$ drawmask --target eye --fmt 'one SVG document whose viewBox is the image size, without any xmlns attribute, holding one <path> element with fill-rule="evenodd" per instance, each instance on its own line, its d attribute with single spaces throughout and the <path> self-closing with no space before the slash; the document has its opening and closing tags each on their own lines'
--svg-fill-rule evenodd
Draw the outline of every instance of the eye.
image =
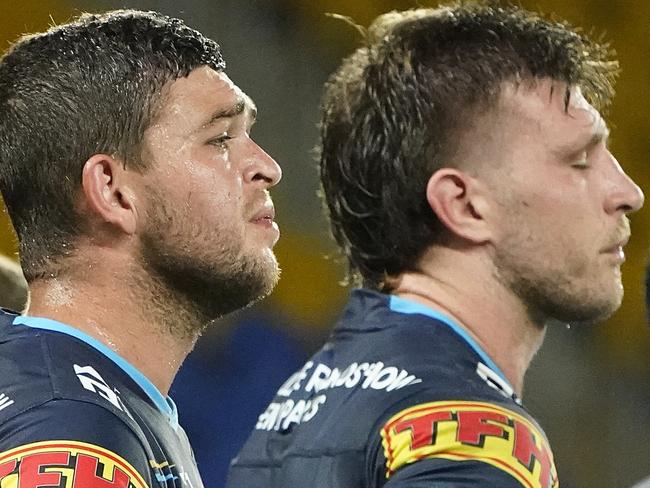
<svg viewBox="0 0 650 488">
<path fill-rule="evenodd" d="M 586 169 L 590 167 L 590 166 L 587 160 L 585 159 L 586 160 L 577 161 L 572 165 L 574 168 L 581 169 Z"/>
<path fill-rule="evenodd" d="M 228 132 L 223 132 L 216 137 L 208 141 L 208 144 L 212 145 L 221 149 L 227 149 L 227 141 L 231 140 L 233 136 L 230 136 Z"/>
<path fill-rule="evenodd" d="M 585 169 L 589 168 L 588 154 L 587 151 L 583 151 L 574 158 L 572 163 L 572 167 L 579 169 Z"/>
</svg>

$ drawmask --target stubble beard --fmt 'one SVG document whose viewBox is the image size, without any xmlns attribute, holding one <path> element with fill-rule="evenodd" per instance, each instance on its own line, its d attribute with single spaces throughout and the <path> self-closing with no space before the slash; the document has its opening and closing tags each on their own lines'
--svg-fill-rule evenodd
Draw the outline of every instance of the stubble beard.
<svg viewBox="0 0 650 488">
<path fill-rule="evenodd" d="M 578 255 L 576 251 L 566 250 L 564 266 L 553 266 L 530 257 L 540 255 L 544 249 L 523 249 L 517 246 L 517 236 L 495 256 L 495 272 L 497 280 L 519 298 L 526 308 L 533 323 L 542 327 L 553 321 L 564 323 L 577 323 L 594 324 L 606 320 L 618 309 L 621 303 L 622 293 L 607 292 L 598 288 L 598 284 L 591 280 L 586 268 L 590 265 Z M 518 253 L 510 250 L 519 249 Z"/>
<path fill-rule="evenodd" d="M 177 335 L 187 336 L 199 333 L 211 322 L 227 314 L 246 307 L 267 296 L 279 280 L 279 267 L 272 251 L 258 256 L 245 251 L 241 237 L 228 228 L 207 228 L 196 224 L 165 203 L 163 199 L 158 198 L 155 214 L 149 216 L 150 225 L 141 237 L 141 263 L 144 274 L 144 280 L 151 289 L 151 303 L 157 310 L 164 310 L 171 316 L 167 323 L 171 332 Z M 173 320 L 174 316 L 182 320 Z"/>
</svg>

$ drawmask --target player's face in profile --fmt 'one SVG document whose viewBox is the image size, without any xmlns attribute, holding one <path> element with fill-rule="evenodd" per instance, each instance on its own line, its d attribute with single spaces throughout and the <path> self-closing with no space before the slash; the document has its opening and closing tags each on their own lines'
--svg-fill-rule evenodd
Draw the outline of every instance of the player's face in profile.
<svg viewBox="0 0 650 488">
<path fill-rule="evenodd" d="M 587 102 L 578 89 L 572 89 L 569 106 L 565 110 L 565 85 L 547 80 L 532 87 L 507 88 L 502 103 L 504 137 L 502 150 L 505 171 L 494 184 L 503 215 L 500 237 L 496 245 L 496 272 L 523 300 L 534 314 L 563 321 L 593 321 L 605 319 L 620 306 L 623 294 L 620 266 L 624 260 L 623 248 L 629 236 L 629 225 L 626 214 L 639 209 L 643 203 L 643 193 L 625 173 L 607 147 L 608 130 L 598 111 Z"/>
<path fill-rule="evenodd" d="M 278 280 L 279 269 L 272 249 L 279 235 L 268 190 L 280 180 L 281 170 L 274 160 L 251 139 L 249 133 L 255 118 L 255 108 L 249 98 L 222 73 L 203 67 L 173 82 L 163 97 L 162 106 L 151 126 L 146 131 L 144 157 L 150 159 L 151 167 L 145 175 L 148 187 L 146 229 L 142 234 L 142 255 L 149 268 L 202 309 L 208 317 L 215 317 L 242 307 L 269 292 Z"/>
</svg>

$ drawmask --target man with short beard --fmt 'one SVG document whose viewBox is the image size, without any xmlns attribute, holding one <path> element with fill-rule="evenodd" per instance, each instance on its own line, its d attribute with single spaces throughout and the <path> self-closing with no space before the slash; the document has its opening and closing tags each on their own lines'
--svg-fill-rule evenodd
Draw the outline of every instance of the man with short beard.
<svg viewBox="0 0 650 488">
<path fill-rule="evenodd" d="M 256 114 L 254 103 L 226 76 L 219 46 L 179 20 L 155 13 L 126 10 L 97 15 L 84 14 L 71 23 L 19 39 L 0 61 L 0 189 L 19 238 L 22 267 L 31 292 L 30 314 L 22 316 L 2 311 L 0 321 L 0 482 L 25 486 L 203 487 L 174 405 L 166 394 L 181 364 L 207 323 L 267 295 L 278 279 L 278 267 L 272 249 L 279 236 L 269 189 L 281 179 L 280 167 L 248 136 Z"/>
<path fill-rule="evenodd" d="M 348 260 L 351 280 L 357 287 L 326 345 L 280 388 L 230 469 L 230 488 L 493 487 L 551 488 L 559 486 L 552 453 L 545 434 L 521 404 L 524 376 L 550 322 L 601 321 L 619 308 L 623 293 L 620 270 L 629 233 L 628 214 L 641 208 L 644 196 L 607 149 L 608 129 L 599 111 L 611 100 L 617 67 L 609 50 L 566 26 L 518 8 L 460 2 L 452 6 L 387 13 L 369 27 L 364 44 L 347 59 L 327 83 L 322 106 L 320 161 L 322 189 L 334 237 Z"/>
</svg>

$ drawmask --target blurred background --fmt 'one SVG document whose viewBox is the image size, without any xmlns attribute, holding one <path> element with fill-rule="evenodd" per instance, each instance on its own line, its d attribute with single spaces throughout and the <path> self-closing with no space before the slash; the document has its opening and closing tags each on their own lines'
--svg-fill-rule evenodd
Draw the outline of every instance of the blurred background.
<svg viewBox="0 0 650 488">
<path fill-rule="evenodd" d="M 202 338 L 180 373 L 170 393 L 179 405 L 181 420 L 191 438 L 206 487 L 221 488 L 230 457 L 234 456 L 279 384 L 323 342 L 348 292 L 340 283 L 344 274 L 320 210 L 316 166 L 312 152 L 316 140 L 319 97 L 323 83 L 343 57 L 359 44 L 359 34 L 349 25 L 325 16 L 326 11 L 353 17 L 358 24 L 367 25 L 375 16 L 390 10 L 438 4 L 422 0 L 24 0 L 17 2 L 2 1 L 0 8 L 0 45 L 3 51 L 21 33 L 39 31 L 79 13 L 126 7 L 156 10 L 182 19 L 222 44 L 230 77 L 255 100 L 260 114 L 252 136 L 283 166 L 284 179 L 273 193 L 282 235 L 276 251 L 283 270 L 279 286 L 265 303 L 228 318 Z M 626 250 L 627 260 L 623 270 L 626 294 L 622 309 L 602 327 L 560 326 L 550 329 L 545 344 L 528 373 L 524 402 L 543 425 L 553 445 L 563 488 L 584 487 L 627 487 L 650 474 L 650 341 L 644 305 L 643 276 L 650 239 L 650 205 L 632 217 L 633 237 Z M 644 57 L 650 52 L 650 2 L 635 0 L 517 0 L 525 7 L 553 14 L 598 35 L 604 34 L 617 52 L 623 69 L 614 106 L 609 115 L 613 151 L 633 179 L 650 195 L 650 173 L 646 167 L 650 146 L 648 114 L 650 110 L 650 65 Z M 5 213 L 0 214 L 0 253 L 16 261 L 16 242 Z"/>
</svg>

